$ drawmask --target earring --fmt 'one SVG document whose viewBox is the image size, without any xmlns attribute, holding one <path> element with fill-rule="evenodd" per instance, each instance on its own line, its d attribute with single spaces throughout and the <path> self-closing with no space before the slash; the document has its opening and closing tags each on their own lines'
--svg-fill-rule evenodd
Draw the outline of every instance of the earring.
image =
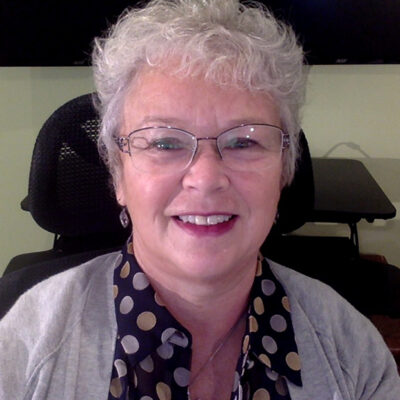
<svg viewBox="0 0 400 400">
<path fill-rule="evenodd" d="M 119 216 L 121 224 L 124 227 L 122 228 L 127 228 L 129 224 L 129 218 L 126 207 L 123 207 L 121 211 Z"/>
<path fill-rule="evenodd" d="M 277 211 L 274 221 L 274 224 L 277 224 L 279 219 L 279 211 Z"/>
</svg>

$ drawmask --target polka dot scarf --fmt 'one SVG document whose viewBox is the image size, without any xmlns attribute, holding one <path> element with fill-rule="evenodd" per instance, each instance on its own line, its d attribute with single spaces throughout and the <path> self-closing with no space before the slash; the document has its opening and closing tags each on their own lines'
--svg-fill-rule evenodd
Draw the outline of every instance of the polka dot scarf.
<svg viewBox="0 0 400 400">
<path fill-rule="evenodd" d="M 188 400 L 188 386 L 190 377 L 191 335 L 185 328 L 176 321 L 162 303 L 137 263 L 132 250 L 132 244 L 130 240 L 120 254 L 120 260 L 114 272 L 114 297 L 118 331 L 108 400 L 131 400 Z M 291 321 L 289 303 L 283 288 L 273 275 L 266 261 L 260 258 L 255 279 L 251 293 L 246 330 L 242 345 L 242 351 L 237 364 L 232 392 L 231 400 L 255 399 L 286 400 L 290 399 L 286 383 L 286 379 L 301 386 L 300 362 Z"/>
</svg>

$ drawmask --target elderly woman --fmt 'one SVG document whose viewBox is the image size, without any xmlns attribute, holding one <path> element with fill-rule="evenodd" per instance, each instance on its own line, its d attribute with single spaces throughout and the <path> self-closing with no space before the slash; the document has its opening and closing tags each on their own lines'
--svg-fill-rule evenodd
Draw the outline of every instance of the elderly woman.
<svg viewBox="0 0 400 400">
<path fill-rule="evenodd" d="M 125 399 L 148 400 L 186 399 L 399 400 L 400 382 L 393 360 L 378 333 L 367 321 L 333 291 L 322 284 L 262 258 L 259 251 L 274 222 L 281 189 L 291 181 L 295 169 L 299 123 L 298 112 L 304 89 L 303 56 L 291 30 L 278 22 L 260 6 L 243 7 L 237 0 L 153 0 L 145 9 L 127 11 L 106 37 L 96 41 L 93 63 L 102 122 L 100 148 L 110 170 L 124 226 L 132 219 L 132 237 L 120 253 L 106 255 L 45 281 L 26 293 L 5 317 L 0 328 L 0 399 Z"/>
</svg>

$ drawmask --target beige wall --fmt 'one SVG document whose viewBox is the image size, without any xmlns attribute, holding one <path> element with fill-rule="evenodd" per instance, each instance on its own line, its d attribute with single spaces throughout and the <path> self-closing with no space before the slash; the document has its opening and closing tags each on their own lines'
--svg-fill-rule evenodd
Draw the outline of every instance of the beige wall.
<svg viewBox="0 0 400 400">
<path fill-rule="evenodd" d="M 338 143 L 353 143 L 361 150 L 355 150 L 344 144 L 340 145 L 330 156 L 361 158 L 392 201 L 400 211 L 400 65 L 388 66 L 316 66 L 311 69 L 307 102 L 304 112 L 304 127 L 313 156 L 323 156 Z M 59 106 L 73 97 L 93 90 L 90 68 L 83 67 L 63 68 L 0 68 L 0 270 L 0 274 L 12 257 L 17 254 L 48 249 L 52 246 L 52 236 L 36 226 L 29 214 L 21 210 L 19 204 L 26 194 L 31 154 L 37 133 L 45 119 Z M 360 223 L 361 251 L 384 254 L 390 262 L 400 265 L 400 217 L 394 220 L 370 224 Z M 301 232 L 348 234 L 345 226 L 315 226 L 309 223 Z"/>
<path fill-rule="evenodd" d="M 23 67 L 15 68 L 2 68 L 0 70 L 0 250 L 0 275 L 12 256 L 23 253 L 43 250 L 51 248 L 53 236 L 38 227 L 28 213 L 20 210 L 20 201 L 26 196 L 27 191 L 30 161 L 34 144 L 38 131 L 48 116 L 59 106 L 68 100 L 81 94 L 93 91 L 93 87 L 90 69 L 85 67 L 59 68 L 27 68 Z"/>
<path fill-rule="evenodd" d="M 304 109 L 303 127 L 308 138 L 312 155 L 322 157 L 332 150 L 328 157 L 340 157 L 359 158 L 366 166 L 398 210 L 396 219 L 385 221 L 377 221 L 371 224 L 364 221 L 359 224 L 360 248 L 362 252 L 382 254 L 393 264 L 400 266 L 400 65 L 366 65 L 362 66 L 352 65 L 318 66 L 312 68 L 308 88 L 307 103 Z M 300 231 L 304 233 L 331 234 L 348 234 L 347 226 L 340 225 L 323 225 L 308 224 Z"/>
</svg>

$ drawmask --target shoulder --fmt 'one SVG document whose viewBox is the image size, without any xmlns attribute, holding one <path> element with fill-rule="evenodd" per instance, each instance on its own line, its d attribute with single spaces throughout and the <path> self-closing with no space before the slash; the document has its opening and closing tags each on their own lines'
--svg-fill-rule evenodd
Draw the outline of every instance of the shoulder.
<svg viewBox="0 0 400 400">
<path fill-rule="evenodd" d="M 20 296 L 16 303 L 6 315 L 2 321 L 17 320 L 22 318 L 26 321 L 27 314 L 32 322 L 51 317 L 51 311 L 56 310 L 58 314 L 66 314 L 76 312 L 85 305 L 87 296 L 97 288 L 106 288 L 112 278 L 112 272 L 119 253 L 111 253 L 94 258 L 85 263 L 55 275 L 39 283 Z"/>
<path fill-rule="evenodd" d="M 111 330 L 114 318 L 112 288 L 113 270 L 118 258 L 118 253 L 112 253 L 95 258 L 86 263 L 51 277 L 35 286 L 22 295 L 11 309 L 0 322 L 0 363 L 8 362 L 10 376 L 2 373 L 0 379 L 0 398 L 3 390 L 8 387 L 7 379 L 11 377 L 23 385 L 30 377 L 34 376 L 39 369 L 66 346 L 71 346 L 77 336 L 82 334 L 83 329 L 91 330 L 96 329 L 100 326 L 108 326 Z M 19 389 L 16 384 L 15 390 Z"/>
<path fill-rule="evenodd" d="M 302 362 L 310 369 L 321 370 L 327 360 L 330 369 L 339 384 L 344 386 L 358 399 L 375 399 L 379 398 L 392 399 L 396 398 L 400 392 L 400 381 L 395 363 L 381 336 L 371 322 L 329 286 L 319 281 L 273 262 L 269 261 L 271 270 L 284 287 L 290 303 L 292 320 Z"/>
<path fill-rule="evenodd" d="M 346 342 L 350 339 L 346 336 L 353 331 L 358 331 L 362 329 L 376 333 L 374 328 L 368 319 L 361 314 L 332 288 L 320 281 L 309 277 L 291 269 L 283 266 L 271 261 L 268 261 L 272 271 L 283 286 L 287 294 L 292 310 L 292 318 L 295 320 L 299 318 L 307 325 L 313 328 L 317 334 L 329 337 L 333 340 L 340 340 L 341 335 L 345 335 Z"/>
<path fill-rule="evenodd" d="M 338 312 L 342 309 L 347 311 L 354 308 L 333 289 L 326 284 L 316 279 L 307 276 L 301 273 L 289 268 L 268 260 L 271 270 L 283 286 L 290 300 L 311 317 L 317 314 L 328 315 L 327 320 L 331 320 L 332 315 Z"/>
</svg>

